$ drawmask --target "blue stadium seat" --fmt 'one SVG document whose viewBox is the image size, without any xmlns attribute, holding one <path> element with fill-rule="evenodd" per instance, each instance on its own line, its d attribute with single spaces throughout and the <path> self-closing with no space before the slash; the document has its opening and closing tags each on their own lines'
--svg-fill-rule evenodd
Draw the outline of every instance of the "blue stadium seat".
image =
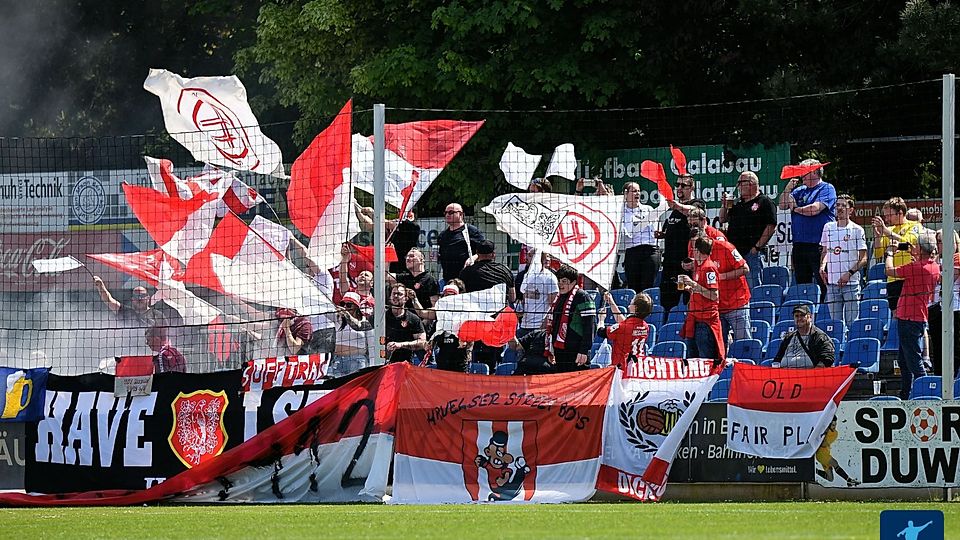
<svg viewBox="0 0 960 540">
<path fill-rule="evenodd" d="M 666 319 L 666 323 L 682 323 L 686 320 L 687 306 L 683 304 L 679 304 L 671 309 Z"/>
<path fill-rule="evenodd" d="M 804 284 L 791 285 L 784 293 L 784 301 L 788 302 L 792 300 L 802 300 L 807 301 L 814 305 L 818 303 L 820 298 L 820 290 L 816 283 L 808 283 Z"/>
<path fill-rule="evenodd" d="M 960 399 L 960 378 L 955 379 L 954 388 L 954 398 L 955 400 Z"/>
<path fill-rule="evenodd" d="M 759 339 L 765 347 L 770 338 L 771 326 L 768 322 L 761 320 L 755 320 L 751 319 L 750 330 L 751 330 L 751 334 L 755 339 Z"/>
<path fill-rule="evenodd" d="M 842 343 L 836 338 L 830 337 L 832 343 L 833 343 L 835 355 L 835 361 L 841 354 L 843 347 Z"/>
<path fill-rule="evenodd" d="M 779 285 L 783 288 L 785 288 L 789 285 L 790 277 L 790 272 L 786 267 L 778 266 L 769 266 L 761 269 L 761 282 L 764 284 L 775 284 Z"/>
<path fill-rule="evenodd" d="M 881 319 L 871 318 L 866 319 L 858 319 L 848 328 L 847 337 L 848 342 L 854 339 L 861 338 L 873 338 L 879 341 L 883 339 L 883 325 Z"/>
<path fill-rule="evenodd" d="M 795 322 L 791 319 L 787 320 L 783 320 L 774 325 L 771 331 L 771 339 L 782 339 L 786 333 L 796 330 Z"/>
<path fill-rule="evenodd" d="M 880 395 L 871 397 L 868 401 L 902 401 L 898 396 L 888 395 Z"/>
<path fill-rule="evenodd" d="M 651 349 L 650 354 L 651 356 L 671 358 L 686 358 L 686 343 L 679 341 L 669 341 L 667 342 L 662 342 L 657 344 Z"/>
<path fill-rule="evenodd" d="M 776 355 L 779 349 L 783 339 L 776 338 L 772 338 L 769 342 L 764 352 L 764 360 L 772 360 Z M 760 365 L 764 365 L 762 361 Z"/>
<path fill-rule="evenodd" d="M 871 281 L 862 289 L 861 296 L 861 300 L 887 299 L 887 281 Z"/>
<path fill-rule="evenodd" d="M 742 359 L 738 359 L 737 363 L 742 364 L 757 365 L 759 361 L 760 360 Z"/>
<path fill-rule="evenodd" d="M 917 399 L 931 397 L 942 398 L 942 378 L 939 376 L 924 376 L 914 379 L 908 399 Z"/>
<path fill-rule="evenodd" d="M 508 347 L 505 347 L 503 352 L 501 355 L 501 363 L 514 363 L 518 362 L 519 352 Z"/>
<path fill-rule="evenodd" d="M 502 363 L 498 365 L 495 371 L 495 375 L 513 375 L 517 367 L 517 363 Z"/>
<path fill-rule="evenodd" d="M 659 328 L 657 332 L 658 342 L 683 341 L 683 338 L 680 337 L 680 332 L 683 326 L 683 323 L 668 323 Z"/>
<path fill-rule="evenodd" d="M 726 355 L 731 358 L 742 359 L 747 359 L 755 361 L 761 360 L 763 349 L 763 345 L 761 341 L 757 339 L 741 339 L 733 342 Z"/>
<path fill-rule="evenodd" d="M 734 364 L 730 364 L 725 366 L 725 367 L 722 371 L 719 376 L 718 383 L 720 379 L 721 380 L 728 380 L 732 378 Z"/>
<path fill-rule="evenodd" d="M 658 329 L 656 326 L 648 323 L 648 335 L 645 344 L 646 349 L 649 350 L 656 342 L 657 344 Z"/>
<path fill-rule="evenodd" d="M 593 301 L 598 314 L 600 314 L 603 306 L 603 302 L 602 293 L 597 290 L 584 290 L 584 293 L 592 298 Z"/>
<path fill-rule="evenodd" d="M 601 369 L 605 366 L 600 365 L 596 363 L 592 363 L 589 365 L 589 369 Z"/>
<path fill-rule="evenodd" d="M 665 323 L 665 319 L 664 310 L 662 306 L 658 303 L 654 305 L 650 315 L 646 319 L 647 323 L 654 325 L 659 328 Z"/>
<path fill-rule="evenodd" d="M 879 365 L 880 343 L 878 339 L 869 338 L 858 338 L 848 340 L 844 348 L 844 352 L 840 361 L 835 361 L 835 365 L 849 365 L 858 364 L 858 371 L 863 372 L 877 373 L 879 370 Z"/>
<path fill-rule="evenodd" d="M 731 380 L 728 379 L 723 380 L 718 380 L 714 385 L 707 397 L 707 402 L 726 402 L 728 397 Z"/>
<path fill-rule="evenodd" d="M 824 302 L 816 305 L 816 310 L 815 319 L 815 323 L 818 327 L 821 321 L 832 319 L 831 312 L 830 303 Z"/>
<path fill-rule="evenodd" d="M 649 295 L 655 305 L 660 305 L 660 299 L 661 293 L 659 287 L 652 287 L 644 290 L 643 292 Z"/>
<path fill-rule="evenodd" d="M 817 323 L 816 326 L 825 332 L 830 337 L 838 340 L 842 345 L 844 341 L 846 329 L 843 320 L 829 319 Z"/>
<path fill-rule="evenodd" d="M 784 302 L 777 312 L 777 321 L 783 321 L 788 320 L 793 321 L 793 309 L 799 305 L 807 305 L 811 313 L 815 313 L 816 305 L 812 302 L 805 300 L 790 300 Z"/>
<path fill-rule="evenodd" d="M 885 271 L 884 263 L 879 263 L 871 266 L 868 270 L 867 275 L 867 279 L 868 283 L 875 281 L 882 281 L 886 282 L 887 278 Z"/>
<path fill-rule="evenodd" d="M 779 305 L 783 299 L 783 287 L 777 284 L 766 284 L 755 286 L 751 291 L 751 301 L 767 301 L 772 302 L 776 305 Z"/>
<path fill-rule="evenodd" d="M 881 320 L 884 329 L 888 326 L 890 319 L 890 312 L 887 299 L 877 299 L 873 300 L 862 300 L 859 305 L 858 319 L 876 318 Z"/>
<path fill-rule="evenodd" d="M 885 340 L 881 348 L 881 351 L 899 351 L 899 339 L 897 319 L 895 318 L 891 318 L 887 331 Z M 955 329 L 955 331 L 960 331 L 960 329 Z"/>
<path fill-rule="evenodd" d="M 750 321 L 766 321 L 771 327 L 775 322 L 776 305 L 773 302 L 765 301 L 750 302 Z"/>
<path fill-rule="evenodd" d="M 611 291 L 611 295 L 612 295 L 616 304 L 624 308 L 630 304 L 637 293 L 633 289 L 625 288 L 623 289 L 616 289 Z"/>
<path fill-rule="evenodd" d="M 490 374 L 490 370 L 488 365 L 483 363 L 477 362 L 471 362 L 468 368 L 468 373 L 475 374 L 488 375 Z"/>
</svg>

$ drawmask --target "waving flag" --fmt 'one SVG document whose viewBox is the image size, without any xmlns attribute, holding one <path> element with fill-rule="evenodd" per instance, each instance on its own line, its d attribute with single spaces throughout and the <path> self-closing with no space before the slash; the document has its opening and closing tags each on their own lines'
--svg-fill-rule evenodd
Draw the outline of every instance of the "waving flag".
<svg viewBox="0 0 960 540">
<path fill-rule="evenodd" d="M 597 482 L 598 489 L 645 501 L 657 501 L 664 492 L 669 471 L 680 444 L 704 400 L 719 376 L 712 373 L 712 361 L 705 359 L 680 359 L 645 357 L 636 362 L 629 362 L 627 374 L 614 380 L 613 393 L 614 410 L 606 416 L 605 437 L 603 459 Z"/>
<path fill-rule="evenodd" d="M 172 137 L 189 150 L 198 161 L 239 170 L 247 170 L 262 174 L 282 173 L 282 156 L 278 145 L 262 133 L 257 120 L 249 106 L 245 88 L 237 76 L 221 77 L 199 77 L 187 79 L 166 70 L 151 69 L 144 83 L 144 89 L 159 96 L 167 130 Z"/>
<path fill-rule="evenodd" d="M 516 187 L 522 190 L 528 189 L 530 182 L 541 159 L 542 155 L 533 155 L 527 153 L 521 148 L 509 141 L 499 161 L 499 166 L 507 182 Z"/>
<path fill-rule="evenodd" d="M 646 179 L 654 182 L 657 186 L 658 192 L 667 200 L 674 200 L 673 191 L 668 181 L 662 164 L 649 160 L 644 160 L 641 164 L 641 176 Z"/>
<path fill-rule="evenodd" d="M 217 212 L 218 217 L 225 215 L 228 210 L 238 214 L 242 214 L 258 204 L 266 201 L 256 190 L 242 181 L 233 173 L 209 166 L 199 175 L 182 180 L 173 173 L 173 163 L 166 159 L 156 159 L 145 155 L 148 175 L 155 190 L 186 200 L 201 192 L 214 194 L 222 200 Z"/>
<path fill-rule="evenodd" d="M 326 129 L 314 138 L 310 145 L 294 163 L 291 169 L 291 180 L 287 192 L 288 207 L 291 219 L 296 227 L 310 238 L 307 254 L 318 267 L 325 270 L 335 267 L 340 263 L 340 245 L 351 236 L 360 231 L 354 211 L 353 195 L 349 172 L 351 161 L 350 137 L 352 108 L 352 100 L 346 103 L 338 115 Z"/>
<path fill-rule="evenodd" d="M 670 151 L 677 169 L 678 175 L 687 175 L 687 161 L 685 156 L 682 151 L 679 147 L 674 147 L 670 144 Z"/>
<path fill-rule="evenodd" d="M 482 209 L 496 218 L 498 229 L 508 234 L 514 239 L 539 251 L 544 251 L 563 262 L 572 266 L 602 286 L 609 288 L 616 268 L 616 253 L 619 244 L 624 202 L 622 196 L 582 197 L 549 193 L 518 193 L 499 196 Z"/>
<path fill-rule="evenodd" d="M 173 270 L 170 279 L 181 280 L 183 272 L 183 264 L 167 255 L 162 249 L 158 248 L 147 252 L 87 254 L 88 257 L 109 266 L 156 286 L 160 280 L 161 266 L 166 262 Z"/>
<path fill-rule="evenodd" d="M 804 458 L 813 456 L 820 444 L 841 400 L 849 388 L 857 370 L 849 366 L 808 369 L 774 368 L 737 364 L 731 382 L 727 407 L 728 429 L 727 447 L 734 451 L 768 458 Z"/>
<path fill-rule="evenodd" d="M 184 263 L 205 246 L 210 236 L 216 216 L 216 206 L 210 203 L 217 200 L 217 196 L 209 193 L 200 193 L 187 200 L 167 195 L 154 189 L 124 184 L 122 187 L 132 211 L 146 230 L 162 250 Z"/>
<path fill-rule="evenodd" d="M 544 177 L 555 176 L 559 176 L 571 180 L 576 180 L 576 175 L 577 161 L 576 161 L 574 145 L 571 143 L 565 143 L 556 147 L 554 152 L 548 165 Z"/>
<path fill-rule="evenodd" d="M 469 320 L 462 323 L 457 334 L 461 342 L 480 341 L 492 347 L 499 347 L 505 345 L 515 337 L 519 322 L 516 312 L 509 306 L 501 311 L 492 315 L 490 319 L 480 320 Z"/>
<path fill-rule="evenodd" d="M 524 378 L 514 377 L 467 376 L 435 370 L 424 370 L 405 378 L 401 386 L 397 419 L 393 503 L 452 503 L 489 502 L 502 503 L 571 502 L 587 500 L 593 494 L 601 457 L 604 419 L 615 368 L 557 375 Z M 528 401 L 517 396 L 532 396 Z"/>
<path fill-rule="evenodd" d="M 491 288 L 473 292 L 442 297 L 434 307 L 437 317 L 435 336 L 445 331 L 458 336 L 461 326 L 470 321 L 493 321 L 498 313 L 506 307 L 506 284 L 499 284 Z"/>
<path fill-rule="evenodd" d="M 479 121 L 434 120 L 397 124 L 386 124 L 385 129 L 385 156 L 386 202 L 400 209 L 399 215 L 405 215 L 407 210 L 411 209 L 445 167 L 485 122 Z M 356 187 L 368 193 L 374 193 L 373 162 L 373 138 L 355 134 L 352 139 L 352 173 Z"/>
<path fill-rule="evenodd" d="M 174 279 L 175 270 L 167 263 L 161 261 L 157 291 L 153 298 L 154 302 L 162 300 L 177 311 L 183 319 L 183 323 L 187 326 L 201 326 L 213 323 L 222 313 L 212 305 L 198 297 L 187 289 L 182 282 Z"/>
<path fill-rule="evenodd" d="M 823 167 L 830 164 L 830 162 L 824 163 L 817 163 L 809 165 L 785 165 L 782 169 L 780 178 L 783 179 L 798 178 Z"/>
</svg>

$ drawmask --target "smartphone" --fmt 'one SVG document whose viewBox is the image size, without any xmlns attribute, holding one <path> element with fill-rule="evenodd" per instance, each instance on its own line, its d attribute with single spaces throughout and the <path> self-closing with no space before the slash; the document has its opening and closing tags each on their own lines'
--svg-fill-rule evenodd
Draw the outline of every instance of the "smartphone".
<svg viewBox="0 0 960 540">
<path fill-rule="evenodd" d="M 596 187 L 597 179 L 595 178 L 584 178 L 583 181 L 583 186 L 586 187 L 590 187 L 594 188 Z"/>
<path fill-rule="evenodd" d="M 912 245 L 908 242 L 899 242 L 897 246 L 897 250 L 900 251 L 909 251 Z"/>
</svg>

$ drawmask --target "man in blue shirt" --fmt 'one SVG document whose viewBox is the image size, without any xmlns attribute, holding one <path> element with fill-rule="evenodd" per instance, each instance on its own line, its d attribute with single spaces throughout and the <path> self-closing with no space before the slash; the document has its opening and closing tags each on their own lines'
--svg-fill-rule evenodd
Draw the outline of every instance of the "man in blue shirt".
<svg viewBox="0 0 960 540">
<path fill-rule="evenodd" d="M 837 196 L 834 186 L 821 178 L 823 169 L 820 167 L 788 182 L 780 198 L 779 208 L 792 211 L 791 219 L 793 246 L 792 257 L 793 267 L 797 283 L 811 283 L 815 281 L 820 288 L 822 298 L 825 287 L 819 275 L 819 267 L 822 230 L 827 222 L 835 221 L 835 208 Z M 799 164 L 803 166 L 813 166 L 821 164 L 817 159 L 806 159 Z"/>
</svg>

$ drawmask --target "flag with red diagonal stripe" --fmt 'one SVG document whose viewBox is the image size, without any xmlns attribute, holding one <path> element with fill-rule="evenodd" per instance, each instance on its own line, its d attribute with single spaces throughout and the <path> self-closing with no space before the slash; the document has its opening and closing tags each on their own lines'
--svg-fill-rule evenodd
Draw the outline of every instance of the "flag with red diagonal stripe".
<svg viewBox="0 0 960 540">
<path fill-rule="evenodd" d="M 571 502 L 587 500 L 593 493 L 601 458 L 604 418 L 615 369 L 608 369 L 524 378 L 475 376 L 432 370 L 422 370 L 404 380 L 400 392 L 394 470 L 394 503 L 549 502 Z"/>
<path fill-rule="evenodd" d="M 774 368 L 738 364 L 733 373 L 727 405 L 727 447 L 734 451 L 768 458 L 804 458 L 813 456 L 820 444 L 841 400 L 848 390 L 857 371 L 849 366 L 808 369 Z"/>
</svg>

